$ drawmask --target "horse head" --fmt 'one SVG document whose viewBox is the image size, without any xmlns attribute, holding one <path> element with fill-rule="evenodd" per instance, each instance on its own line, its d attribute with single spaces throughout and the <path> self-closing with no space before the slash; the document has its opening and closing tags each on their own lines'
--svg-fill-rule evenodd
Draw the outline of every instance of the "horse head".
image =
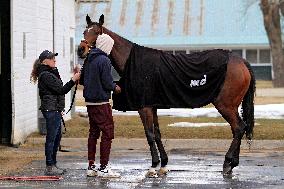
<svg viewBox="0 0 284 189">
<path fill-rule="evenodd" d="M 104 22 L 104 15 L 102 14 L 99 19 L 99 22 L 93 22 L 89 16 L 88 14 L 86 17 L 86 21 L 87 25 L 85 30 L 83 34 L 84 38 L 82 39 L 77 51 L 80 58 L 86 58 L 91 47 L 95 46 L 95 45 L 98 35 L 100 35 L 104 33 L 108 34 L 114 41 L 114 45 L 110 55 L 109 56 L 112 61 L 111 61 L 113 66 L 121 76 L 124 71 L 125 65 L 128 58 L 130 54 L 133 44 L 133 43 L 128 40 L 109 30 L 103 26 Z"/>
<path fill-rule="evenodd" d="M 81 41 L 81 42 L 78 48 L 78 56 L 81 58 L 86 58 L 87 55 L 91 47 L 95 46 L 95 45 L 98 35 L 100 35 L 103 33 L 104 15 L 102 14 L 99 19 L 99 22 L 93 22 L 87 13 L 86 20 L 87 26 L 83 33 L 84 37 Z"/>
</svg>

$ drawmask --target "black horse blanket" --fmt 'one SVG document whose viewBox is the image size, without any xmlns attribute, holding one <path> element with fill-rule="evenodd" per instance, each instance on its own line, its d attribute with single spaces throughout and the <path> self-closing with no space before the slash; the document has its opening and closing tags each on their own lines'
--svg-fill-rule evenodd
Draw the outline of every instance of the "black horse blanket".
<svg viewBox="0 0 284 189">
<path fill-rule="evenodd" d="M 167 108 L 197 108 L 211 103 L 217 96 L 224 81 L 229 57 L 231 52 L 226 50 L 219 49 L 209 50 L 188 54 L 183 54 L 173 55 L 162 51 L 144 47 L 134 44 L 126 64 L 125 71 L 119 83 L 123 89 L 121 94 L 113 96 L 114 109 L 122 111 L 133 110 L 137 110 L 144 107 Z"/>
</svg>

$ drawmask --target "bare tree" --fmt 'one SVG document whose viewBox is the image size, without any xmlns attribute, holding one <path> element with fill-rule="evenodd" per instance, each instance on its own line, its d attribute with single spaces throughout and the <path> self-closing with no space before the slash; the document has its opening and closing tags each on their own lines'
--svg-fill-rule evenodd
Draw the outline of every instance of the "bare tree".
<svg viewBox="0 0 284 189">
<path fill-rule="evenodd" d="M 263 14 L 265 30 L 266 30 L 270 45 L 271 48 L 272 58 L 274 76 L 273 83 L 274 87 L 284 87 L 284 54 L 282 42 L 282 36 L 281 30 L 280 17 L 284 15 L 284 0 L 261 0 L 260 5 Z"/>
</svg>

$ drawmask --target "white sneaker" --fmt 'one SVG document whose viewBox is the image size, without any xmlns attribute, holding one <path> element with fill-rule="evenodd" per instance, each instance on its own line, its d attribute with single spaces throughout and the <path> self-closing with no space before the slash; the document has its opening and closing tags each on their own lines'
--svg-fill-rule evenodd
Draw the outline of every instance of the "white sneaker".
<svg viewBox="0 0 284 189">
<path fill-rule="evenodd" d="M 93 166 L 88 166 L 87 171 L 87 176 L 90 177 L 94 177 L 98 175 L 97 172 L 97 168 L 96 170 L 95 165 L 91 165 Z"/>
<path fill-rule="evenodd" d="M 157 178 L 158 177 L 157 170 L 156 172 L 155 168 L 150 167 L 150 168 L 146 174 L 145 176 L 151 178 Z"/>
<path fill-rule="evenodd" d="M 97 171 L 97 175 L 100 177 L 109 178 L 119 178 L 120 176 L 120 174 L 110 169 L 110 167 L 106 166 L 108 167 L 103 168 L 105 169 L 100 169 Z"/>
</svg>

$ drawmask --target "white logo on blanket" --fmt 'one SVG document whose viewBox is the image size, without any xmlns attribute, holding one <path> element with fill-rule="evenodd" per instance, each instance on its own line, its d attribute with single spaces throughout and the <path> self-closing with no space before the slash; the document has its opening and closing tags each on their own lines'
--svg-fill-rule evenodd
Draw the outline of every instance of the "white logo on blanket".
<svg viewBox="0 0 284 189">
<path fill-rule="evenodd" d="M 204 78 L 200 80 L 191 80 L 190 87 L 201 86 L 206 84 L 206 77 L 208 76 L 204 75 Z"/>
</svg>

